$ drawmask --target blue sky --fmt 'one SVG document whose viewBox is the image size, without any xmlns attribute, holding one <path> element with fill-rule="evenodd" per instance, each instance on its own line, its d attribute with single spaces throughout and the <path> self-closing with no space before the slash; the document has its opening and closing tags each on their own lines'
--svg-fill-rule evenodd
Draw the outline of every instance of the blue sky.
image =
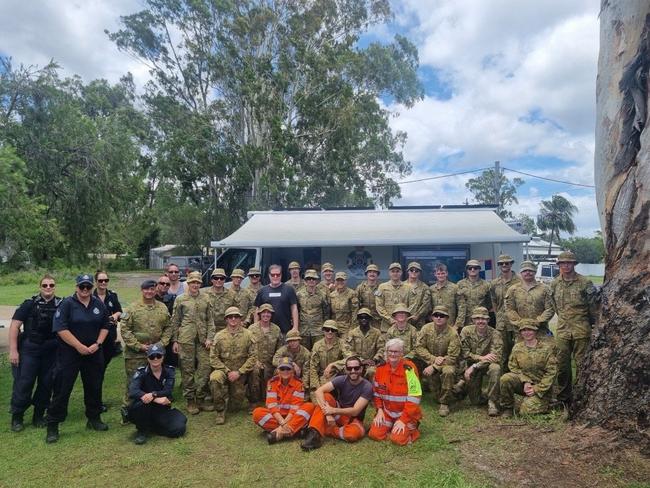
<svg viewBox="0 0 650 488">
<path fill-rule="evenodd" d="M 395 19 L 390 25 L 376 26 L 361 42 L 390 42 L 395 32 L 407 36 L 418 48 L 421 66 L 419 72 L 425 88 L 425 99 L 408 109 L 384 99 L 385 106 L 396 116 L 390 119 L 394 129 L 406 131 L 409 137 L 403 153 L 413 164 L 413 172 L 406 181 L 490 166 L 498 159 L 504 167 L 557 179 L 593 185 L 595 86 L 598 46 L 598 3 L 593 0 L 545 0 L 541 2 L 523 2 L 516 0 L 392 0 Z M 116 82 L 125 71 L 131 71 L 140 87 L 149 79 L 146 67 L 117 50 L 102 31 L 116 29 L 119 17 L 142 9 L 141 0 L 91 0 L 66 2 L 5 0 L 3 10 L 13 14 L 0 17 L 0 52 L 11 55 L 17 63 L 43 65 L 53 58 L 70 74 L 77 73 L 87 80 L 102 77 Z M 560 192 L 580 208 L 576 220 L 579 235 L 592 235 L 599 225 L 593 189 L 576 187 L 524 177 L 525 183 L 519 190 L 519 204 L 511 211 L 536 216 L 540 201 Z M 403 198 L 395 204 L 459 204 L 472 197 L 463 186 L 472 174 L 402 185 Z"/>
</svg>

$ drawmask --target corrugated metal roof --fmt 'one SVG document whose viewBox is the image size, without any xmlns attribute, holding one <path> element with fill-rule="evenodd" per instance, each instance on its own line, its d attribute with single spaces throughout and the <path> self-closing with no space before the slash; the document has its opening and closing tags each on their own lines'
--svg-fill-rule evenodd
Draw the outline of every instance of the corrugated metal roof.
<svg viewBox="0 0 650 488">
<path fill-rule="evenodd" d="M 250 212 L 248 221 L 232 234 L 219 242 L 221 247 L 324 247 L 390 245 L 416 245 L 527 242 L 530 237 L 518 233 L 512 229 L 490 209 L 419 209 L 397 210 L 276 211 Z"/>
</svg>

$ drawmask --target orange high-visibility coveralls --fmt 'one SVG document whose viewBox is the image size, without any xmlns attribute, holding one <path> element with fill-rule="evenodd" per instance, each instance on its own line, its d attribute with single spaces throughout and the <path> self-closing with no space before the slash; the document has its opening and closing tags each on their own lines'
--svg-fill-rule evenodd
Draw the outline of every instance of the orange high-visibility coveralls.
<svg viewBox="0 0 650 488">
<path fill-rule="evenodd" d="M 271 431 L 280 426 L 273 414 L 277 413 L 285 417 L 291 412 L 292 415 L 286 425 L 294 435 L 307 425 L 314 410 L 314 404 L 304 401 L 305 395 L 302 382 L 298 379 L 291 377 L 286 385 L 283 384 L 279 376 L 274 376 L 267 382 L 266 401 L 266 407 L 259 407 L 253 410 L 253 421 L 267 431 Z"/>
<path fill-rule="evenodd" d="M 385 420 L 378 426 L 372 423 L 368 436 L 374 440 L 380 441 L 389 437 L 392 442 L 399 445 L 405 445 L 418 439 L 420 435 L 418 427 L 422 414 L 420 406 L 421 392 L 416 366 L 409 360 L 401 360 L 394 371 L 387 362 L 377 368 L 374 379 L 374 404 L 377 409 L 381 408 L 384 412 Z M 394 423 L 399 420 L 405 424 L 405 430 L 399 434 L 391 433 Z M 413 376 L 410 385 L 407 377 L 408 369 Z"/>
<path fill-rule="evenodd" d="M 335 415 L 335 425 L 328 424 L 326 417 L 319 406 L 315 406 L 312 417 L 309 423 L 309 427 L 317 430 L 321 436 L 327 436 L 341 439 L 350 442 L 355 442 L 363 438 L 365 434 L 365 429 L 361 420 L 357 417 L 352 417 L 344 415 Z M 337 405 L 336 399 L 329 393 L 325 393 L 324 398 L 329 405 L 336 407 Z"/>
</svg>

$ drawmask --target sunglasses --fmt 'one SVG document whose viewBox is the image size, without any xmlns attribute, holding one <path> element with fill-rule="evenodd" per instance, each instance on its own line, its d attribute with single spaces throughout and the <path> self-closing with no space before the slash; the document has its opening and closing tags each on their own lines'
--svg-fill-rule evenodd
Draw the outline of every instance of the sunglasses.
<svg viewBox="0 0 650 488">
<path fill-rule="evenodd" d="M 249 274 L 248 276 L 251 278 L 259 278 L 262 276 L 259 274 Z"/>
<path fill-rule="evenodd" d="M 181 272 L 179 271 L 168 271 L 168 274 L 178 274 Z"/>
<path fill-rule="evenodd" d="M 272 277 L 280 277 L 281 275 L 281 273 L 270 273 L 269 275 Z"/>
<path fill-rule="evenodd" d="M 327 333 L 328 332 L 336 332 L 336 330 L 331 328 L 322 328 L 323 332 Z"/>
<path fill-rule="evenodd" d="M 111 280 L 107 278 L 108 279 L 97 279 L 97 283 L 107 283 Z"/>
<path fill-rule="evenodd" d="M 169 286 L 172 284 L 169 282 L 158 282 L 159 285 L 164 286 Z"/>
<path fill-rule="evenodd" d="M 86 284 L 77 285 L 80 290 L 90 290 L 94 287 L 92 285 Z"/>
<path fill-rule="evenodd" d="M 441 314 L 437 313 L 432 315 L 434 316 L 432 317 L 437 318 L 441 318 L 446 317 L 448 316 Z"/>
<path fill-rule="evenodd" d="M 470 266 L 466 268 L 469 270 L 479 270 L 482 268 L 475 266 Z"/>
<path fill-rule="evenodd" d="M 279 371 L 290 371 L 293 369 L 289 367 L 282 367 L 277 369 L 279 369 Z"/>
<path fill-rule="evenodd" d="M 504 263 L 499 263 L 499 266 L 510 266 L 514 263 L 510 262 L 502 262 Z"/>
<path fill-rule="evenodd" d="M 305 278 L 306 281 L 316 281 L 316 278 L 310 277 L 309 278 Z"/>
<path fill-rule="evenodd" d="M 41 284 L 41 287 L 44 288 L 53 288 L 57 285 L 53 284 Z"/>
<path fill-rule="evenodd" d="M 357 372 L 362 370 L 362 366 L 346 366 L 346 370 L 349 372 Z"/>
<path fill-rule="evenodd" d="M 225 281 L 225 277 L 218 276 L 214 276 L 210 278 L 212 279 L 210 280 L 219 281 Z"/>
<path fill-rule="evenodd" d="M 147 357 L 150 359 L 156 360 L 158 359 L 162 359 L 163 357 L 163 355 L 161 354 L 154 354 Z"/>
</svg>

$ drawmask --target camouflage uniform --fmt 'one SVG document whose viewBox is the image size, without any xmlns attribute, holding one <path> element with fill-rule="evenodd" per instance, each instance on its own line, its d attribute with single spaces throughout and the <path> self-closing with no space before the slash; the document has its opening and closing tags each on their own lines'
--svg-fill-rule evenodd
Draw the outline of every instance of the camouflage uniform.
<svg viewBox="0 0 650 488">
<path fill-rule="evenodd" d="M 500 381 L 500 400 L 503 409 L 512 410 L 514 406 L 514 394 L 516 393 L 524 396 L 520 409 L 521 414 L 534 414 L 548 412 L 551 395 L 552 386 L 557 373 L 557 360 L 553 345 L 548 342 L 538 340 L 536 347 L 527 347 L 523 341 L 515 344 L 510 356 L 509 365 L 510 372 L 503 375 Z M 525 396 L 523 391 L 523 387 L 525 382 L 529 382 L 534 386 L 535 394 L 531 397 Z"/>
<path fill-rule="evenodd" d="M 205 295 L 210 301 L 212 305 L 215 329 L 217 331 L 223 330 L 226 326 L 224 313 L 226 309 L 233 305 L 234 296 L 230 291 L 224 288 L 218 292 L 212 287 L 201 289 L 201 294 Z"/>
<path fill-rule="evenodd" d="M 487 400 L 499 404 L 499 382 L 501 375 L 502 341 L 500 333 L 491 327 L 487 327 L 485 336 L 479 335 L 474 324 L 463 328 L 460 335 L 461 347 L 461 359 L 463 363 L 463 370 L 471 366 L 474 370 L 466 387 L 470 401 L 474 405 L 482 404 L 485 400 L 482 394 L 482 380 L 487 375 Z M 496 362 L 480 361 L 479 357 L 484 356 L 491 353 L 498 357 Z"/>
<path fill-rule="evenodd" d="M 511 279 L 507 281 L 502 275 L 489 283 L 490 297 L 494 310 L 496 318 L 496 328 L 501 334 L 503 351 L 502 360 L 502 371 L 506 371 L 508 357 L 513 346 L 518 332 L 518 327 L 511 324 L 506 314 L 505 303 L 507 293 L 510 288 L 519 284 L 523 281 L 514 272 Z"/>
<path fill-rule="evenodd" d="M 345 355 L 342 341 L 336 337 L 331 345 L 327 345 L 324 339 L 319 340 L 314 346 L 311 353 L 309 372 L 310 373 L 309 386 L 312 393 L 321 386 L 331 380 L 336 374 L 336 372 L 330 377 L 323 376 L 324 371 L 327 366 L 332 363 L 337 363 L 337 369 L 341 370 L 343 367 L 343 362 Z"/>
<path fill-rule="evenodd" d="M 292 286 L 296 292 L 296 293 L 300 290 L 304 289 L 306 286 L 304 280 L 300 279 L 299 283 L 295 283 L 290 280 L 286 281 L 285 284 Z"/>
<path fill-rule="evenodd" d="M 120 332 L 125 345 L 124 354 L 126 379 L 126 391 L 123 403 L 124 407 L 128 405 L 128 385 L 136 370 L 140 367 L 148 365 L 146 351 L 142 351 L 141 347 L 159 343 L 166 347 L 171 340 L 172 330 L 170 323 L 170 318 L 167 307 L 161 302 L 155 301 L 151 304 L 146 304 L 142 300 L 129 306 L 120 317 Z"/>
<path fill-rule="evenodd" d="M 399 282 L 396 286 L 391 281 L 380 284 L 378 288 L 378 294 L 376 298 L 376 310 L 382 319 L 380 329 L 382 333 L 386 333 L 393 323 L 392 312 L 396 305 L 401 303 L 410 308 L 414 295 L 410 293 L 411 287 L 407 283 Z"/>
<path fill-rule="evenodd" d="M 216 333 L 210 353 L 210 364 L 214 370 L 210 376 L 210 386 L 216 411 L 224 412 L 227 400 L 230 411 L 243 407 L 246 400 L 246 384 L 257 360 L 256 355 L 256 344 L 254 335 L 249 330 L 239 326 L 233 333 L 227 328 Z M 227 372 L 238 370 L 241 376 L 234 382 L 230 382 L 227 377 Z"/>
<path fill-rule="evenodd" d="M 277 367 L 280 361 L 283 357 L 287 357 L 291 358 L 293 362 L 299 366 L 301 370 L 301 375 L 296 377 L 302 380 L 305 391 L 309 391 L 310 371 L 310 361 L 311 353 L 307 348 L 301 345 L 297 353 L 292 353 L 286 344 L 278 349 L 273 357 L 272 362 L 274 367 Z"/>
<path fill-rule="evenodd" d="M 176 298 L 171 321 L 173 341 L 179 343 L 179 360 L 184 398 L 189 402 L 203 401 L 208 394 L 208 381 L 210 374 L 210 366 L 209 351 L 205 348 L 204 343 L 213 337 L 215 332 L 215 325 L 211 301 L 204 293 L 193 296 L 186 292 Z"/>
<path fill-rule="evenodd" d="M 343 291 L 335 290 L 330 293 L 331 318 L 336 321 L 340 337 L 345 338 L 347 334 L 356 324 L 356 316 L 359 309 L 359 303 L 355 292 L 347 286 Z"/>
<path fill-rule="evenodd" d="M 316 287 L 316 290 L 320 292 L 323 296 L 328 297 L 333 290 L 334 288 L 334 282 L 330 283 L 326 283 L 325 281 L 321 281 Z"/>
<path fill-rule="evenodd" d="M 404 357 L 411 360 L 416 360 L 416 351 L 418 331 L 413 325 L 407 324 L 404 330 L 400 331 L 394 323 L 388 330 L 385 336 L 385 342 L 388 342 L 390 339 L 397 338 L 401 339 L 404 343 Z"/>
<path fill-rule="evenodd" d="M 505 312 L 511 325 L 518 330 L 518 324 L 521 319 L 526 318 L 535 320 L 538 324 L 540 335 L 541 338 L 548 333 L 549 329 L 548 323 L 555 313 L 553 309 L 553 306 L 550 288 L 545 284 L 540 282 L 536 282 L 528 289 L 526 283 L 522 282 L 509 289 L 506 295 L 505 306 Z"/>
<path fill-rule="evenodd" d="M 302 343 L 310 350 L 315 343 L 323 337 L 321 328 L 324 321 L 330 318 L 330 307 L 329 294 L 324 295 L 316 289 L 312 294 L 306 287 L 297 292 L 297 296 L 299 304 L 299 328 L 302 339 Z"/>
<path fill-rule="evenodd" d="M 431 294 L 427 285 L 419 280 L 414 284 L 405 281 L 411 288 L 411 296 L 410 301 L 411 317 L 409 320 L 418 330 L 421 329 L 424 324 L 427 323 L 432 310 Z"/>
<path fill-rule="evenodd" d="M 356 291 L 359 307 L 360 308 L 367 308 L 372 312 L 371 327 L 380 328 L 381 318 L 377 312 L 376 303 L 378 292 L 379 282 L 371 286 L 366 280 L 357 286 Z"/>
<path fill-rule="evenodd" d="M 384 350 L 385 342 L 380 331 L 376 328 L 370 327 L 367 333 L 364 334 L 360 327 L 356 327 L 349 332 L 344 342 L 344 356 L 347 357 L 353 355 L 360 357 L 363 360 L 383 361 L 384 357 Z M 366 370 L 366 378 L 371 381 L 374 376 L 375 367 L 368 367 Z"/>
<path fill-rule="evenodd" d="M 232 286 L 229 290 L 230 298 L 225 300 L 227 305 L 225 309 L 231 306 L 237 307 L 243 315 L 243 321 L 245 326 L 247 326 L 246 321 L 249 317 L 248 313 L 251 309 L 256 295 L 251 297 L 251 295 L 248 289 L 242 288 L 236 289 Z M 225 325 L 225 318 L 224 320 L 224 327 Z"/>
<path fill-rule="evenodd" d="M 266 384 L 273 375 L 275 369 L 272 363 L 274 355 L 281 346 L 283 342 L 281 331 L 279 327 L 275 324 L 271 323 L 269 328 L 265 331 L 258 321 L 248 328 L 255 338 L 256 346 L 256 355 L 257 361 L 250 376 L 249 387 L 249 398 L 251 402 L 258 402 L 264 400 L 263 396 L 266 389 Z"/>
<path fill-rule="evenodd" d="M 249 295 L 246 300 L 249 305 L 247 310 L 240 309 L 240 310 L 244 316 L 243 320 L 245 328 L 256 321 L 255 315 L 256 308 L 254 302 L 258 292 L 262 287 L 261 285 L 255 288 L 250 285 L 243 290 Z"/>
<path fill-rule="evenodd" d="M 419 333 L 416 348 L 417 357 L 423 361 L 427 366 L 432 365 L 434 369 L 433 374 L 431 378 L 434 397 L 439 399 L 439 403 L 447 405 L 452 401 L 453 397 L 452 389 L 454 385 L 456 369 L 458 360 L 461 350 L 460 342 L 456 330 L 446 325 L 442 331 L 437 331 L 434 323 L 429 323 L 424 325 Z M 434 364 L 436 356 L 445 356 L 444 364 L 439 366 Z"/>
<path fill-rule="evenodd" d="M 459 291 L 463 296 L 465 301 L 465 309 L 466 311 L 464 324 L 458 324 L 463 326 L 472 324 L 471 313 L 470 313 L 475 307 L 480 306 L 487 308 L 489 310 L 491 309 L 490 288 L 489 284 L 484 280 L 479 278 L 476 282 L 471 282 L 468 278 L 464 278 L 457 283 Z"/>
<path fill-rule="evenodd" d="M 451 282 L 447 281 L 444 286 L 439 286 L 437 282 L 429 288 L 431 295 L 432 305 L 432 309 L 438 306 L 445 306 L 449 313 L 448 325 L 459 328 L 463 326 L 465 322 L 465 317 L 467 313 L 465 298 L 463 294 L 459 292 L 458 286 Z"/>
<path fill-rule="evenodd" d="M 592 281 L 577 273 L 575 279 L 568 282 L 559 275 L 550 285 L 553 308 L 558 317 L 556 336 L 557 357 L 559 370 L 558 375 L 558 381 L 559 391 L 557 396 L 559 401 L 566 402 L 570 400 L 572 389 L 572 381 L 571 358 L 574 357 L 576 365 L 576 376 L 580 375 L 584 356 L 588 347 L 591 331 L 591 324 L 596 316 L 595 291 Z"/>
</svg>

